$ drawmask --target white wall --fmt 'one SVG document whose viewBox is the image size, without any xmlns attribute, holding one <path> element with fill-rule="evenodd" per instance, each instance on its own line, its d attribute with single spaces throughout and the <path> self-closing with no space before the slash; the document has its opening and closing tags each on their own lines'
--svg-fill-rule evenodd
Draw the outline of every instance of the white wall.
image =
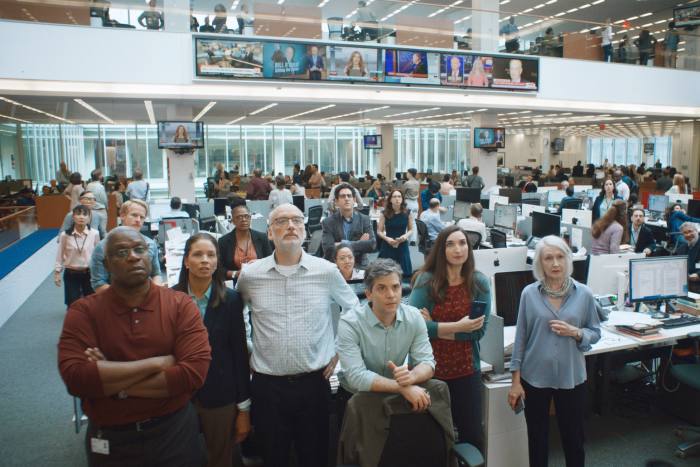
<svg viewBox="0 0 700 467">
<path fill-rule="evenodd" d="M 506 138 L 506 166 L 513 167 L 518 165 L 535 166 L 542 164 L 543 158 L 543 143 L 541 135 L 528 135 L 509 133 Z M 585 166 L 586 160 L 586 137 L 569 136 L 565 138 L 565 150 L 556 155 L 550 155 L 550 164 L 571 167 L 580 159 Z"/>
</svg>

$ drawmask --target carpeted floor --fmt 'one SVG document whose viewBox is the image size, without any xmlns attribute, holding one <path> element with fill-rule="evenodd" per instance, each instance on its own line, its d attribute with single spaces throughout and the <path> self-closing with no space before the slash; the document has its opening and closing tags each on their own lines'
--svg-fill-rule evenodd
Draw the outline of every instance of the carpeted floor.
<svg viewBox="0 0 700 467">
<path fill-rule="evenodd" d="M 33 295 L 0 329 L 0 419 L 0 466 L 81 467 L 86 465 L 83 449 L 84 428 L 80 435 L 75 434 L 72 422 L 72 399 L 66 392 L 56 368 L 56 345 L 64 317 L 62 289 L 55 287 L 49 275 Z M 591 416 L 587 423 L 587 466 L 644 467 L 649 459 L 665 460 L 675 467 L 700 466 L 700 457 L 686 460 L 675 459 L 673 455 L 677 441 L 672 428 L 679 422 L 659 411 L 632 411 L 603 417 Z M 550 467 L 564 467 L 564 461 L 554 420 L 551 426 L 551 448 Z"/>
<path fill-rule="evenodd" d="M 58 233 L 58 229 L 40 229 L 16 242 L 0 252 L 0 281 L 3 278 L 24 261 L 29 258 L 49 241 L 55 238 Z"/>
</svg>

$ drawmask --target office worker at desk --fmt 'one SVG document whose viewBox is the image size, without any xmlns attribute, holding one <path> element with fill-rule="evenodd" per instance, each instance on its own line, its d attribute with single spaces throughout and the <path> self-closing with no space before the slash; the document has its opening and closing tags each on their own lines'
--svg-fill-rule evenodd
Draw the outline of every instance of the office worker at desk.
<svg viewBox="0 0 700 467">
<path fill-rule="evenodd" d="M 226 279 L 236 279 L 243 265 L 268 256 L 272 254 L 272 246 L 266 234 L 250 229 L 251 219 L 251 214 L 244 200 L 232 202 L 232 221 L 235 229 L 221 237 L 218 241 L 221 257 L 221 265 L 225 271 Z"/>
<path fill-rule="evenodd" d="M 631 221 L 629 228 L 629 234 L 630 244 L 633 246 L 636 253 L 643 253 L 647 256 L 650 256 L 657 246 L 651 229 L 645 225 L 645 213 L 643 208 L 635 208 L 632 210 Z"/>
<path fill-rule="evenodd" d="M 692 222 L 687 222 L 682 225 L 680 229 L 685 241 L 685 242 L 676 249 L 676 255 L 688 255 L 688 282 L 689 290 L 696 293 L 700 292 L 700 281 L 699 270 L 697 266 L 700 254 L 700 242 L 698 242 L 699 235 L 697 225 Z"/>
<path fill-rule="evenodd" d="M 262 442 L 265 467 L 288 466 L 291 446 L 295 446 L 299 466 L 308 467 L 325 467 L 328 463 L 330 386 L 328 380 L 337 364 L 330 303 L 332 299 L 346 311 L 359 305 L 359 301 L 334 264 L 307 254 L 302 248 L 305 232 L 303 213 L 294 205 L 286 204 L 276 208 L 270 213 L 268 235 L 275 247 L 274 253 L 245 267 L 239 275 L 237 287 L 250 311 L 252 331 L 252 357 L 250 362 L 253 370 L 251 389 L 254 403 L 253 424 Z M 347 193 L 352 197 L 351 190 L 339 190 Z"/>
<path fill-rule="evenodd" d="M 623 200 L 615 200 L 612 205 L 604 215 L 593 223 L 591 230 L 592 240 L 592 254 L 596 255 L 601 254 L 615 254 L 620 252 L 620 246 L 622 243 L 627 244 L 629 241 L 629 233 L 627 216 L 626 212 L 627 206 Z"/>
<path fill-rule="evenodd" d="M 600 339 L 601 333 L 594 297 L 589 288 L 571 278 L 573 263 L 571 250 L 560 237 L 547 236 L 537 243 L 532 271 L 537 281 L 523 289 L 519 306 L 515 340 L 511 362 L 512 384 L 508 398 L 511 408 L 515 409 L 523 398 L 527 426 L 530 467 L 544 467 L 548 466 L 549 414 L 550 401 L 553 397 L 567 467 L 583 467 L 585 463 L 584 440 L 584 415 L 587 378 L 584 353 Z"/>
<path fill-rule="evenodd" d="M 457 224 L 462 230 L 477 232 L 481 234 L 481 240 L 486 242 L 487 234 L 485 223 L 482 221 L 483 209 L 481 203 L 475 203 L 470 206 L 470 218 L 460 219 Z"/>
<path fill-rule="evenodd" d="M 594 222 L 608 211 L 612 204 L 617 199 L 622 199 L 617 193 L 613 180 L 609 178 L 603 182 L 603 188 L 598 196 L 594 201 L 592 209 L 592 221 Z"/>
<path fill-rule="evenodd" d="M 445 381 L 449 388 L 453 421 L 457 428 L 457 442 L 468 442 L 480 448 L 483 444 L 480 359 L 478 342 L 484 335 L 490 309 L 490 289 L 488 277 L 475 270 L 475 263 L 471 247 L 464 231 L 457 226 L 449 226 L 440 233 L 423 266 L 413 280 L 409 304 L 420 309 L 428 330 L 436 363 L 435 378 Z M 485 315 L 475 319 L 469 318 L 473 300 L 486 302 Z"/>
<path fill-rule="evenodd" d="M 680 246 L 686 243 L 686 238 L 682 235 L 680 235 L 680 229 L 683 224 L 687 222 L 700 223 L 700 218 L 688 216 L 680 203 L 674 203 L 666 208 L 665 218 L 667 225 L 667 230 L 676 246 Z"/>
<path fill-rule="evenodd" d="M 324 256 L 328 261 L 332 261 L 335 249 L 340 243 L 349 246 L 352 250 L 360 266 L 367 266 L 367 254 L 375 250 L 376 246 L 375 235 L 368 216 L 354 211 L 354 191 L 352 186 L 346 183 L 340 183 L 335 190 L 335 200 L 336 212 L 325 218 L 322 223 L 322 244 Z"/>
</svg>

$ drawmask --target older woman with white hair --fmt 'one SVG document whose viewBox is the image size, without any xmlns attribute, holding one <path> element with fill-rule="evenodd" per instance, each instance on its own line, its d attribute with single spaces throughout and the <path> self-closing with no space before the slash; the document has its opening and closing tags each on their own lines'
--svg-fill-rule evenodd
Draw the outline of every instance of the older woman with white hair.
<svg viewBox="0 0 700 467">
<path fill-rule="evenodd" d="M 550 403 L 553 398 L 567 467 L 583 467 L 585 462 L 584 443 L 584 413 L 587 379 L 584 353 L 600 338 L 600 324 L 593 295 L 589 288 L 571 278 L 573 263 L 571 250 L 561 238 L 548 235 L 538 242 L 535 253 L 533 274 L 538 281 L 527 286 L 522 292 L 518 314 L 515 343 L 511 362 L 512 384 L 508 397 L 510 406 L 515 410 L 524 405 L 528 436 L 530 467 L 546 467 L 548 463 L 548 436 Z"/>
</svg>

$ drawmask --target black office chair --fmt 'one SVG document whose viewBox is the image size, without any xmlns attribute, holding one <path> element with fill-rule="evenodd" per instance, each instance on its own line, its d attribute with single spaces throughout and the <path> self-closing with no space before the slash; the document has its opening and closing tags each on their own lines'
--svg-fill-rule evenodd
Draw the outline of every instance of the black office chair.
<svg viewBox="0 0 700 467">
<path fill-rule="evenodd" d="M 561 209 L 575 209 L 577 210 L 582 209 L 581 208 L 583 201 L 582 199 L 567 199 L 563 200 L 560 206 Z"/>
<path fill-rule="evenodd" d="M 478 249 L 480 248 L 481 240 L 482 240 L 480 232 L 472 231 L 465 231 L 467 238 L 468 241 L 470 245 L 473 250 Z"/>
<path fill-rule="evenodd" d="M 673 411 L 680 417 L 691 422 L 695 426 L 676 427 L 675 434 L 684 440 L 686 432 L 695 433 L 700 433 L 700 358 L 698 354 L 699 350 L 700 332 L 688 333 L 688 338 L 693 339 L 692 363 L 676 363 L 670 366 L 670 374 L 678 383 L 678 389 L 674 392 L 669 394 Z M 695 453 L 700 453 L 700 437 L 696 437 L 678 444 L 675 452 L 676 456 L 683 459 Z"/>
<path fill-rule="evenodd" d="M 491 229 L 491 243 L 493 248 L 507 248 L 506 237 L 507 239 L 506 233 L 496 229 Z"/>
<path fill-rule="evenodd" d="M 322 230 L 318 229 L 311 233 L 309 240 L 306 245 L 306 250 L 308 254 L 318 257 L 322 257 L 322 250 L 321 246 L 322 240 Z"/>
<path fill-rule="evenodd" d="M 426 225 L 422 220 L 416 219 L 415 221 L 418 234 L 418 248 L 419 252 L 426 256 L 429 254 L 431 243 L 429 239 L 428 230 Z"/>
<path fill-rule="evenodd" d="M 323 212 L 323 207 L 319 205 L 313 206 L 308 209 L 308 216 L 307 229 L 310 236 L 314 232 L 322 228 L 321 224 L 321 220 Z"/>
</svg>

